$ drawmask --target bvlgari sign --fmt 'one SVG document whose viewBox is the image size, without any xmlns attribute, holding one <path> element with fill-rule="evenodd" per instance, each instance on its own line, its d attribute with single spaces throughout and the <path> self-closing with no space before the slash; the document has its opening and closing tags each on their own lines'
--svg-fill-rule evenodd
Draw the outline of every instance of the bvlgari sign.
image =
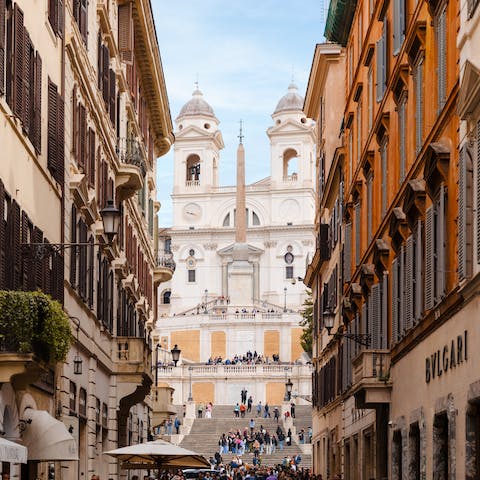
<svg viewBox="0 0 480 480">
<path fill-rule="evenodd" d="M 449 370 L 453 370 L 460 366 L 464 362 L 466 362 L 468 357 L 467 354 L 467 330 L 462 334 L 453 339 L 440 350 L 437 350 L 425 359 L 425 379 L 427 383 L 436 378 L 448 373 Z"/>
</svg>

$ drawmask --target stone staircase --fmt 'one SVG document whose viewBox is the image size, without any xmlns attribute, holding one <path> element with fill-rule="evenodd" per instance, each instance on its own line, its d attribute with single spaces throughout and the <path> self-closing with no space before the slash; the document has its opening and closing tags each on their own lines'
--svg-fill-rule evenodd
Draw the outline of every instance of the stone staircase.
<svg viewBox="0 0 480 480">
<path fill-rule="evenodd" d="M 181 435 L 173 435 L 171 440 L 182 447 L 201 454 L 208 458 L 213 455 L 219 450 L 218 441 L 221 435 L 230 431 L 244 430 L 249 427 L 250 418 L 255 419 L 255 431 L 262 426 L 273 435 L 276 431 L 277 423 L 273 418 L 266 418 L 256 417 L 256 410 L 246 414 L 244 418 L 235 418 L 233 412 L 233 406 L 217 405 L 213 407 L 212 418 L 188 418 L 188 412 L 181 428 Z M 279 423 L 285 434 L 290 427 L 292 432 L 292 446 L 285 445 L 282 452 L 278 447 L 275 453 L 261 455 L 262 465 L 275 465 L 281 463 L 285 456 L 292 458 L 299 453 L 302 458 L 300 467 L 312 467 L 311 444 L 299 445 L 296 433 L 298 427 L 307 430 L 311 423 L 311 408 L 296 407 L 296 419 L 284 419 L 282 414 Z M 241 457 L 244 463 L 252 464 L 253 454 L 247 452 Z M 222 454 L 223 462 L 227 463 L 231 461 L 234 455 L 230 454 Z M 186 411 L 194 412 L 194 405 Z M 273 406 L 271 406 L 271 412 L 273 412 Z M 285 405 L 282 410 L 285 411 Z"/>
</svg>

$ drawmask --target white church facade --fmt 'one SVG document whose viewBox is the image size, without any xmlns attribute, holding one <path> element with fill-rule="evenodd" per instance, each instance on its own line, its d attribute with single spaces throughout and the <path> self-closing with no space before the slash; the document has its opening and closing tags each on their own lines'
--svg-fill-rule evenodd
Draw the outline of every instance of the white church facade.
<svg viewBox="0 0 480 480">
<path fill-rule="evenodd" d="M 286 379 L 290 378 L 293 384 L 293 392 L 305 396 L 311 393 L 311 371 L 299 341 L 302 332 L 300 311 L 305 298 L 305 287 L 302 282 L 308 257 L 314 252 L 315 162 L 315 125 L 302 112 L 303 100 L 293 83 L 279 102 L 272 116 L 273 124 L 267 131 L 271 146 L 270 177 L 245 186 L 245 154 L 241 133 L 237 157 L 237 184 L 233 186 L 219 186 L 220 152 L 224 146 L 218 119 L 198 88 L 181 110 L 176 120 L 177 127 L 174 151 L 173 226 L 159 236 L 167 243 L 160 247 L 172 252 L 176 269 L 171 281 L 161 285 L 159 312 L 156 333 L 160 353 L 159 362 L 168 361 L 169 350 L 176 344 L 182 351 L 178 367 L 164 366 L 158 369 L 159 379 L 174 388 L 174 403 L 181 404 L 189 400 L 218 403 L 238 402 L 238 392 L 245 387 L 256 399 L 276 404 L 284 400 Z M 227 361 L 254 351 L 264 359 L 262 363 L 229 365 Z M 222 363 L 211 364 L 220 358 Z"/>
</svg>

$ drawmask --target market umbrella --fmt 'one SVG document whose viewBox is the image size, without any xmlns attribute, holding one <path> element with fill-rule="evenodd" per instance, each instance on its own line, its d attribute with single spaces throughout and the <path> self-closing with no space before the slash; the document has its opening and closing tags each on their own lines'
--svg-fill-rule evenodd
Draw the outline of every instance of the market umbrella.
<svg viewBox="0 0 480 480">
<path fill-rule="evenodd" d="M 197 468 L 210 467 L 210 462 L 201 455 L 194 452 L 177 446 L 162 440 L 157 440 L 124 447 L 103 453 L 117 458 L 122 461 L 121 467 L 124 469 L 185 468 Z"/>
</svg>

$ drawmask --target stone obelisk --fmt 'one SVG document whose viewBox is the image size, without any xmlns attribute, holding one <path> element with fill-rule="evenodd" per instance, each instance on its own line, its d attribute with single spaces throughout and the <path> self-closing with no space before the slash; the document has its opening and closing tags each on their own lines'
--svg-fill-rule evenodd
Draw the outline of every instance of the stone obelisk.
<svg viewBox="0 0 480 480">
<path fill-rule="evenodd" d="M 242 122 L 240 122 L 240 133 L 239 137 L 240 141 L 237 151 L 237 174 L 236 197 L 235 232 L 235 242 L 233 246 L 232 256 L 233 262 L 229 265 L 228 272 L 228 294 L 230 298 L 230 302 L 232 306 L 249 306 L 253 304 L 253 265 L 249 261 L 249 256 L 248 245 L 246 242 L 246 229 L 247 225 L 246 210 L 245 181 L 245 150 L 243 144 Z"/>
</svg>

